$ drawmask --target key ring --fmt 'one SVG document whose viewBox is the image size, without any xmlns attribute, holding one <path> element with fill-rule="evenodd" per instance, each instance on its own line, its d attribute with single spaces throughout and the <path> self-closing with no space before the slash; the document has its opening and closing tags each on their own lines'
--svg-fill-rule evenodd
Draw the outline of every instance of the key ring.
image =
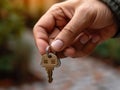
<svg viewBox="0 0 120 90">
<path fill-rule="evenodd" d="M 50 45 L 46 47 L 46 53 L 49 58 L 51 58 L 50 52 L 54 53 L 55 54 L 57 53 L 51 50 L 51 46 Z"/>
<path fill-rule="evenodd" d="M 50 46 L 47 46 L 46 49 L 46 53 L 49 58 L 51 58 L 50 51 Z"/>
</svg>

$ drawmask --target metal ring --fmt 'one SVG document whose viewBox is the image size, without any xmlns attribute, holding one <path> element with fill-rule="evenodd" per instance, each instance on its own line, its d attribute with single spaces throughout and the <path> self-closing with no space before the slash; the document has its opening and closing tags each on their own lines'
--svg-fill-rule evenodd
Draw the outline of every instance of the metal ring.
<svg viewBox="0 0 120 90">
<path fill-rule="evenodd" d="M 47 46 L 46 49 L 46 53 L 48 56 L 49 57 L 50 56 L 49 52 L 50 54 L 50 46 Z"/>
</svg>

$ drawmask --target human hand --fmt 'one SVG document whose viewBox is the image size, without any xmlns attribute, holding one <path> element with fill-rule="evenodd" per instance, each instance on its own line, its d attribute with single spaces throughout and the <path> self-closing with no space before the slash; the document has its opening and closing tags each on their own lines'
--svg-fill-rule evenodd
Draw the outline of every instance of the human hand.
<svg viewBox="0 0 120 90">
<path fill-rule="evenodd" d="M 97 45 L 105 41 L 106 39 L 107 41 L 110 37 L 114 32 L 113 32 L 116 27 L 116 25 L 114 26 L 109 26 L 109 27 L 99 31 L 93 30 L 93 32 L 89 32 L 92 30 L 85 30 L 84 33 L 82 33 L 79 37 L 71 46 L 71 47 L 66 48 L 64 51 L 64 56 L 73 57 L 81 57 L 86 56 L 92 53 L 92 52 L 96 47 Z"/>
<path fill-rule="evenodd" d="M 44 54 L 45 52 L 45 48 L 49 45 L 50 41 L 54 40 L 51 45 L 53 50 L 59 52 L 64 50 L 64 54 L 67 56 L 73 56 L 71 57 L 81 56 L 80 51 L 80 50 L 86 52 L 86 54 L 87 54 L 93 50 L 98 43 L 103 41 L 111 37 L 115 34 L 116 30 L 116 26 L 111 12 L 108 7 L 99 1 L 97 0 L 70 0 L 54 5 L 48 10 L 37 23 L 34 28 L 34 34 L 36 42 L 37 45 L 41 54 Z M 80 35 L 82 31 L 88 34 L 88 36 L 91 36 L 91 38 L 86 39 L 86 41 L 84 49 L 80 49 L 84 47 L 82 47 L 78 46 L 80 45 L 79 40 L 87 34 Z M 93 40 L 94 42 L 96 38 L 95 37 L 99 38 L 97 39 L 99 40 L 94 43 L 92 43 Z M 54 31 L 54 36 L 53 34 Z"/>
</svg>

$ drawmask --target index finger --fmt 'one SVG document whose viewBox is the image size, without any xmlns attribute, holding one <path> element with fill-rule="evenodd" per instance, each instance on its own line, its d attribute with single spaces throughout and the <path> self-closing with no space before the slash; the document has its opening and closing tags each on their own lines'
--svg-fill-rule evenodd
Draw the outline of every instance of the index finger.
<svg viewBox="0 0 120 90">
<path fill-rule="evenodd" d="M 49 13 L 47 13 L 43 15 L 39 20 L 34 27 L 33 31 L 36 44 L 39 50 L 40 54 L 44 54 L 45 52 L 45 50 L 49 43 L 48 35 L 53 29 L 55 25 L 55 20 L 53 15 Z"/>
</svg>

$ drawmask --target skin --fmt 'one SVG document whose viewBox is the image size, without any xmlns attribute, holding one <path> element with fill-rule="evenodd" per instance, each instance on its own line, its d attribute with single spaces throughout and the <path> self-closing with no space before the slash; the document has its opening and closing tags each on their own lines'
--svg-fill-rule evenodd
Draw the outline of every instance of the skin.
<svg viewBox="0 0 120 90">
<path fill-rule="evenodd" d="M 110 10 L 106 5 L 98 0 L 68 0 L 61 3 L 58 3 L 52 6 L 38 21 L 34 27 L 34 30 L 33 30 L 36 43 L 37 46 L 41 55 L 46 53 L 45 50 L 48 45 L 51 45 L 51 49 L 56 52 L 58 52 L 58 56 L 61 57 L 80 57 L 88 55 L 92 52 L 97 45 L 114 36 L 117 30 L 116 28 L 116 24 L 114 20 L 114 18 L 111 11 Z M 53 44 L 56 40 L 62 42 L 62 46 L 58 48 Z M 58 46 L 61 44 L 57 44 Z"/>
</svg>

